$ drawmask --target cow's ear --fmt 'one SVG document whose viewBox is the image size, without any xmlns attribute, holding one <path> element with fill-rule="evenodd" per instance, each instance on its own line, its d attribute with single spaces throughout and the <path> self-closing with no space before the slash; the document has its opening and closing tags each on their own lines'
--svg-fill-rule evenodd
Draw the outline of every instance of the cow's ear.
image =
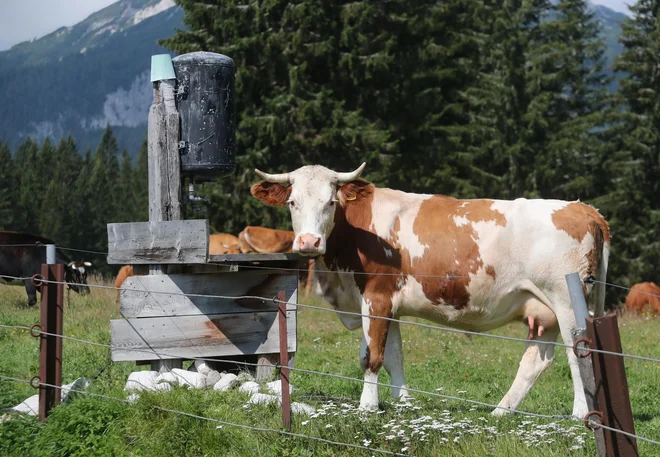
<svg viewBox="0 0 660 457">
<path fill-rule="evenodd" d="M 84 264 L 84 266 L 89 267 L 93 266 L 92 265 L 91 262 L 85 261 Z"/>
<path fill-rule="evenodd" d="M 291 193 L 291 186 L 285 187 L 278 183 L 273 183 L 265 181 L 261 181 L 261 182 L 254 184 L 251 189 L 251 194 L 260 201 L 270 206 L 285 206 L 288 199 Z"/>
<path fill-rule="evenodd" d="M 344 206 L 349 202 L 363 199 L 369 197 L 373 192 L 374 188 L 372 184 L 362 179 L 358 179 L 356 180 L 342 185 L 338 190 L 337 194 L 342 206 Z"/>
</svg>

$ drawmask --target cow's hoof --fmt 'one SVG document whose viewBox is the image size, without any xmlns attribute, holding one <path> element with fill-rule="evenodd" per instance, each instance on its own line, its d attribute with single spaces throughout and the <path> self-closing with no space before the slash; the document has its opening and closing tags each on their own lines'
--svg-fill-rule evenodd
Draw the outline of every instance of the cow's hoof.
<svg viewBox="0 0 660 457">
<path fill-rule="evenodd" d="M 376 411 L 379 409 L 378 402 L 372 403 L 374 402 L 365 402 L 361 401 L 359 408 L 360 410 L 365 411 Z"/>
</svg>

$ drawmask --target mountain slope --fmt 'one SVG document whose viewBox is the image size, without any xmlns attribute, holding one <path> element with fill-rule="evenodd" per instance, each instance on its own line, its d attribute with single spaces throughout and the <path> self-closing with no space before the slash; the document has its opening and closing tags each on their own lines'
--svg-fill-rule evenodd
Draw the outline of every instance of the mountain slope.
<svg viewBox="0 0 660 457">
<path fill-rule="evenodd" d="M 169 51 L 156 44 L 156 40 L 172 35 L 176 28 L 182 28 L 183 11 L 170 0 L 121 0 L 98 12 L 72 27 L 62 28 L 38 40 L 19 44 L 0 54 L 0 105 L 12 108 L 0 110 L 0 136 L 15 147 L 28 135 L 43 141 L 46 137 L 57 139 L 71 132 L 81 148 L 94 147 L 107 123 L 113 126 L 121 146 L 136 155 L 146 130 L 147 114 L 153 91 L 149 82 L 150 55 Z"/>
</svg>

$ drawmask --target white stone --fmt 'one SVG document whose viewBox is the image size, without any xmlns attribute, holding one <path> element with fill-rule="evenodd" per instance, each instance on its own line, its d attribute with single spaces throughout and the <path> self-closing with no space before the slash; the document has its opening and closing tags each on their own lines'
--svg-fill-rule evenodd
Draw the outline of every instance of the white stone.
<svg viewBox="0 0 660 457">
<path fill-rule="evenodd" d="M 272 394 L 276 395 L 281 396 L 282 390 L 281 382 L 282 381 L 278 380 L 276 381 L 268 382 L 266 385 L 266 389 Z M 295 389 L 292 385 L 289 385 L 289 393 L 291 394 Z"/>
<path fill-rule="evenodd" d="M 79 394 L 78 390 L 79 391 L 85 390 L 91 383 L 84 377 L 76 378 L 73 383 L 62 385 L 62 402 L 65 402 Z M 73 392 L 70 391 L 73 390 Z"/>
<path fill-rule="evenodd" d="M 271 403 L 282 402 L 280 398 L 274 395 L 264 394 L 260 393 L 256 393 L 250 398 L 249 403 L 256 404 L 262 404 L 266 405 Z"/>
<path fill-rule="evenodd" d="M 223 392 L 228 391 L 234 387 L 239 382 L 238 377 L 234 374 L 230 373 L 224 375 L 213 387 L 214 390 Z"/>
<path fill-rule="evenodd" d="M 194 365 L 196 369 L 196 371 L 205 375 L 208 375 L 211 370 L 212 372 L 212 368 L 204 361 L 200 360 L 195 360 Z"/>
<path fill-rule="evenodd" d="M 206 388 L 209 388 L 214 386 L 222 377 L 221 373 L 216 370 L 210 370 L 206 375 Z"/>
<path fill-rule="evenodd" d="M 13 411 L 26 413 L 30 415 L 37 415 L 39 410 L 39 395 L 37 394 L 28 398 L 19 404 L 12 408 Z"/>
<path fill-rule="evenodd" d="M 206 388 L 206 377 L 202 373 L 196 372 L 191 372 L 186 370 L 174 368 L 168 373 L 161 374 L 161 378 L 162 377 L 167 374 L 175 375 L 176 380 L 180 386 L 187 386 L 192 388 L 201 389 Z M 167 375 L 166 380 L 170 381 L 171 377 Z"/>
<path fill-rule="evenodd" d="M 170 390 L 171 386 L 166 383 L 158 384 L 159 373 L 156 371 L 138 371 L 130 373 L 128 380 L 124 388 L 125 391 L 131 391 L 136 392 L 146 390 Z"/>
<path fill-rule="evenodd" d="M 239 387 L 239 392 L 247 393 L 252 394 L 258 393 L 259 389 L 259 384 L 253 381 L 249 381 L 244 383 Z"/>
<path fill-rule="evenodd" d="M 291 411 L 295 414 L 303 414 L 310 415 L 314 413 L 315 409 L 309 405 L 303 403 L 297 402 L 293 402 L 291 405 Z"/>
</svg>

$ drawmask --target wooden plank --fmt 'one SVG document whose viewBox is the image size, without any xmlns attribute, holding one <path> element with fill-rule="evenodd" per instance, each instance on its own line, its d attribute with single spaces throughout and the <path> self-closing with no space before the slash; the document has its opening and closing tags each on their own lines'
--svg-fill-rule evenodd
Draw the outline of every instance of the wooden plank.
<svg viewBox="0 0 660 457">
<path fill-rule="evenodd" d="M 279 351 L 279 329 L 277 312 L 260 312 L 228 314 L 185 316 L 111 320 L 112 361 L 146 360 L 199 357 L 218 357 L 245 354 L 254 354 L 275 353 Z M 296 316 L 295 311 L 287 311 L 287 350 L 293 352 L 297 349 Z M 161 352 L 160 356 L 153 354 Z M 134 351 L 138 349 L 146 352 Z"/>
<path fill-rule="evenodd" d="M 260 271 L 242 271 L 233 273 L 219 274 L 130 276 L 121 286 L 120 305 L 122 316 L 126 318 L 231 313 L 277 310 L 277 304 L 271 300 L 280 291 L 284 289 L 288 303 L 297 303 L 297 274 L 276 274 Z M 268 300 L 248 299 L 229 299 L 184 295 L 184 294 L 207 295 L 218 295 L 233 297 L 246 295 L 264 297 Z M 291 305 L 289 309 L 296 309 Z"/>
<path fill-rule="evenodd" d="M 185 221 L 155 221 L 135 223 L 118 223 L 108 224 L 108 245 L 109 251 L 107 260 L 108 264 L 201 264 L 206 263 L 208 255 L 208 220 L 187 220 Z"/>
<path fill-rule="evenodd" d="M 283 253 L 263 254 L 256 253 L 252 254 L 231 254 L 209 255 L 209 263 L 213 262 L 218 263 L 249 263 L 258 262 L 281 261 L 288 261 L 305 260 L 309 258 L 299 254 L 293 253 Z"/>
</svg>

